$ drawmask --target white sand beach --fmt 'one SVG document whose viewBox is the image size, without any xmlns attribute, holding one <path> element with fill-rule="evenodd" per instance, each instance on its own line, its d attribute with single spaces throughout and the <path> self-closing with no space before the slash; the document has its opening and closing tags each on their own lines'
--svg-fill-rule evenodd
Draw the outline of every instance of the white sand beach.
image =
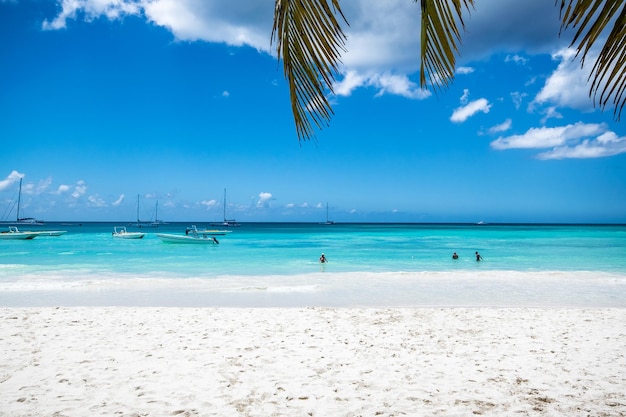
<svg viewBox="0 0 626 417">
<path fill-rule="evenodd" d="M 43 308 L 0 308 L 0 417 L 35 416 L 382 416 L 626 416 L 626 309 L 526 308 L 260 308 L 47 307 Z"/>
</svg>

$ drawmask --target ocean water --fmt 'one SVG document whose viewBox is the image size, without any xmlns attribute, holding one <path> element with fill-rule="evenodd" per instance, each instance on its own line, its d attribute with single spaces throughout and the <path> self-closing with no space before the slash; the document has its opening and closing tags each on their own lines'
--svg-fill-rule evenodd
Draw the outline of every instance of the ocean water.
<svg viewBox="0 0 626 417">
<path fill-rule="evenodd" d="M 0 306 L 83 305 L 235 306 L 595 306 L 626 307 L 626 225 L 489 225 L 421 224 L 318 224 L 244 223 L 225 236 L 218 236 L 220 245 L 196 245 L 163 243 L 155 233 L 184 233 L 188 223 L 175 223 L 139 229 L 126 225 L 129 231 L 143 230 L 147 237 L 137 240 L 115 239 L 110 235 L 116 223 L 50 223 L 43 226 L 23 226 L 19 229 L 68 230 L 60 237 L 40 237 L 26 241 L 0 241 Z M 323 252 L 330 262 L 322 265 L 317 261 Z M 484 257 L 480 263 L 474 259 L 476 250 Z M 198 222 L 198 228 L 216 228 Z M 457 252 L 459 259 L 452 260 L 452 252 Z"/>
</svg>

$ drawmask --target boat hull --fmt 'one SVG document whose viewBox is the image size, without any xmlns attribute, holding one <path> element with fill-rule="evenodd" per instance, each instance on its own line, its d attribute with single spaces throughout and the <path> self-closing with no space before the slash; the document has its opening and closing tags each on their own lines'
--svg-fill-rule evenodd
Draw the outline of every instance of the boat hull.
<svg viewBox="0 0 626 417">
<path fill-rule="evenodd" d="M 212 236 L 208 235 L 192 236 L 188 236 L 168 234 L 156 234 L 164 243 L 178 243 L 201 244 L 216 245 L 220 243 Z"/>
<path fill-rule="evenodd" d="M 0 240 L 26 240 L 35 238 L 37 235 L 36 233 L 20 232 L 1 232 L 0 235 Z"/>
<path fill-rule="evenodd" d="M 67 231 L 55 230 L 46 230 L 42 231 L 34 231 L 30 232 L 30 231 L 27 233 L 34 233 L 38 236 L 60 236 L 66 233 L 67 233 Z"/>
<path fill-rule="evenodd" d="M 32 239 L 38 236 L 37 232 L 25 231 L 21 231 L 15 226 L 10 226 L 8 231 L 0 232 L 0 240 L 25 240 Z"/>
<path fill-rule="evenodd" d="M 127 232 L 125 233 L 112 234 L 114 238 L 125 239 L 142 239 L 145 235 L 144 233 L 136 232 Z"/>
</svg>

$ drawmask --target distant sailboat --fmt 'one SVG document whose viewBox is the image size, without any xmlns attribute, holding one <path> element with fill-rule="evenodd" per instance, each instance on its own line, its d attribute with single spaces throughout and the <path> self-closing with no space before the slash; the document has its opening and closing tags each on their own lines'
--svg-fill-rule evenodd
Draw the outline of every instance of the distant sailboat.
<svg viewBox="0 0 626 417">
<path fill-rule="evenodd" d="M 213 226 L 232 227 L 239 227 L 240 225 L 241 224 L 237 223 L 235 219 L 227 219 L 226 214 L 226 189 L 224 189 L 224 193 L 223 212 L 223 222 L 214 222 L 209 224 Z"/>
<path fill-rule="evenodd" d="M 32 217 L 20 217 L 21 202 L 22 182 L 22 178 L 20 178 L 19 190 L 18 193 L 17 208 L 16 221 L 14 222 L 11 221 L 7 222 L 3 222 L 4 224 L 33 225 L 43 225 L 43 221 L 38 220 Z"/>
<path fill-rule="evenodd" d="M 140 220 L 140 214 L 139 216 L 140 208 L 140 196 L 138 193 L 137 200 L 137 219 L 136 223 L 132 224 L 133 226 L 138 227 L 155 227 L 159 225 L 154 223 L 156 222 L 148 221 L 144 221 Z M 158 201 L 157 203 L 157 209 L 158 207 Z"/>
<path fill-rule="evenodd" d="M 167 223 L 161 220 L 158 220 L 158 200 L 156 201 L 155 214 L 155 219 L 152 223 L 151 221 L 151 225 L 157 227 L 160 225 L 167 224 Z"/>
<path fill-rule="evenodd" d="M 39 226 L 44 225 L 44 222 L 36 219 L 32 217 L 20 217 L 22 184 L 22 180 L 20 177 L 20 182 L 18 196 L 16 222 L 2 222 L 2 224 L 24 225 L 31 226 Z M 32 231 L 26 231 L 22 232 L 18 231 L 17 227 L 12 227 L 14 232 L 24 233 L 36 236 L 60 236 L 68 232 L 64 230 L 39 230 L 39 229 Z"/>
<path fill-rule="evenodd" d="M 329 213 L 328 202 L 326 205 L 326 221 L 320 224 L 329 225 L 333 225 L 336 223 L 333 221 L 329 220 Z"/>
</svg>

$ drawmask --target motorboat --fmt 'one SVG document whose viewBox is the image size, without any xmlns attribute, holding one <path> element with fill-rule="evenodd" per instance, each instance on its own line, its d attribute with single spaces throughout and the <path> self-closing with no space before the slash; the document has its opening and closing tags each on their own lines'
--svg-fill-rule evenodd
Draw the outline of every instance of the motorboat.
<svg viewBox="0 0 626 417">
<path fill-rule="evenodd" d="M 125 226 L 115 226 L 113 232 L 112 231 L 112 236 L 116 238 L 127 239 L 140 239 L 144 237 L 146 233 L 138 232 L 128 232 Z"/>
<path fill-rule="evenodd" d="M 196 226 L 192 225 L 191 227 L 186 229 L 185 235 L 169 234 L 157 233 L 157 235 L 164 243 L 181 243 L 204 244 L 219 244 L 214 231 L 204 230 L 198 230 Z"/>
<path fill-rule="evenodd" d="M 38 236 L 60 236 L 68 232 L 64 230 L 42 230 L 40 231 L 29 231 L 26 233 L 34 233 Z"/>
<path fill-rule="evenodd" d="M 17 227 L 13 226 L 10 226 L 8 231 L 0 232 L 0 239 L 6 239 L 4 240 L 13 239 L 21 239 L 23 240 L 28 239 L 32 239 L 38 236 L 38 234 L 34 232 L 23 232 L 19 231 Z"/>
<path fill-rule="evenodd" d="M 190 227 L 186 228 L 186 232 L 187 236 L 190 233 L 195 231 L 196 233 L 201 234 L 206 234 L 216 236 L 223 236 L 229 233 L 232 233 L 232 230 L 209 229 L 198 229 L 195 225 Z"/>
</svg>

